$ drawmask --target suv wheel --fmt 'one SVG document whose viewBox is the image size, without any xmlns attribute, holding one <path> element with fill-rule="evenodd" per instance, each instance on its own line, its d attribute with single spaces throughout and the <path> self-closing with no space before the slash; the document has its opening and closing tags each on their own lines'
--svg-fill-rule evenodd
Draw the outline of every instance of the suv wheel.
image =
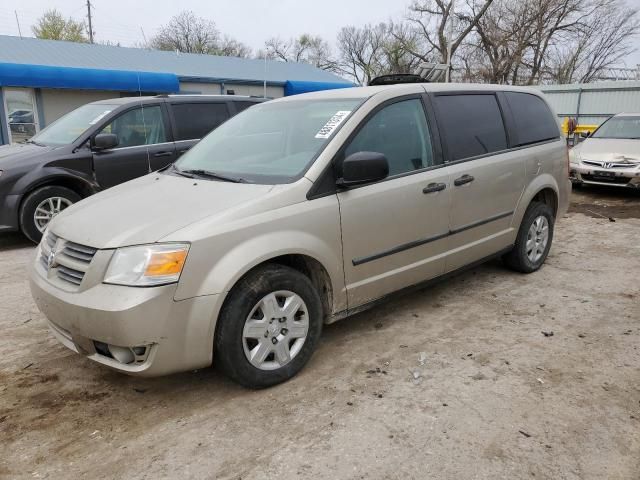
<svg viewBox="0 0 640 480">
<path fill-rule="evenodd" d="M 309 360 L 318 342 L 322 328 L 323 315 L 320 297 L 310 280 L 303 274 L 290 268 L 274 264 L 260 268 L 246 276 L 233 288 L 219 316 L 214 344 L 215 365 L 228 377 L 249 388 L 265 388 L 285 381 L 297 374 Z"/>
<path fill-rule="evenodd" d="M 57 186 L 45 186 L 30 193 L 24 200 L 21 206 L 19 215 L 21 228 L 22 232 L 33 242 L 38 243 L 40 240 L 44 231 L 52 219 L 63 210 L 80 200 L 81 198 L 78 194 L 68 188 Z"/>
<path fill-rule="evenodd" d="M 538 202 L 534 202 L 529 205 L 521 223 L 514 248 L 510 252 L 503 256 L 503 260 L 507 266 L 517 271 L 524 273 L 530 273 L 539 269 L 546 259 L 552 243 L 554 227 L 554 217 L 552 209 L 546 204 Z"/>
</svg>

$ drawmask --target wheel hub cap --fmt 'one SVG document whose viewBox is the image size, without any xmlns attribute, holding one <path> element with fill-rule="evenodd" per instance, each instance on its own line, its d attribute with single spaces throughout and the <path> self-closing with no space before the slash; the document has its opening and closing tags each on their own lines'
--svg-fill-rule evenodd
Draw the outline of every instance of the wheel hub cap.
<svg viewBox="0 0 640 480">
<path fill-rule="evenodd" d="M 72 205 L 72 202 L 66 198 L 62 197 L 50 197 L 39 203 L 34 212 L 34 223 L 36 227 L 40 232 L 44 232 L 50 221 L 62 211 L 71 205 Z"/>
<path fill-rule="evenodd" d="M 543 256 L 546 250 L 549 238 L 549 222 L 545 216 L 538 216 L 532 223 L 528 232 L 526 246 L 526 254 L 529 260 L 533 263 L 537 263 Z"/>
<path fill-rule="evenodd" d="M 243 347 L 246 358 L 255 367 L 261 370 L 274 370 L 287 364 L 298 355 L 306 339 L 309 326 L 309 315 L 306 305 L 300 296 L 290 291 L 277 291 L 267 295 L 256 304 L 245 321 L 243 332 Z"/>
</svg>

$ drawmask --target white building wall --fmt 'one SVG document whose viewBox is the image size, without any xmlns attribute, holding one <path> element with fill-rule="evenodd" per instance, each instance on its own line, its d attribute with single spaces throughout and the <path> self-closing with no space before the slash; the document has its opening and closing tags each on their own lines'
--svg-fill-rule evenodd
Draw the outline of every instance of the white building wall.
<svg viewBox="0 0 640 480">
<path fill-rule="evenodd" d="M 41 128 L 45 127 L 65 114 L 81 106 L 95 101 L 121 97 L 119 92 L 107 91 L 77 90 L 49 89 L 42 89 L 41 92 L 42 105 L 40 105 L 41 111 L 44 117 L 39 119 Z"/>
<path fill-rule="evenodd" d="M 180 93 L 192 93 L 196 94 L 217 95 L 221 94 L 221 85 L 217 83 L 208 83 L 186 82 L 180 82 Z"/>
</svg>

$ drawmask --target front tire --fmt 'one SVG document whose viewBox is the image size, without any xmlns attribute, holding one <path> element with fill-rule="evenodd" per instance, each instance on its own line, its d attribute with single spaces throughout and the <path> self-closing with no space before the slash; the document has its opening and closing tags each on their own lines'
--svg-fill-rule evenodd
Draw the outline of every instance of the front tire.
<svg viewBox="0 0 640 480">
<path fill-rule="evenodd" d="M 26 196 L 20 208 L 19 216 L 21 229 L 24 234 L 27 238 L 35 243 L 39 242 L 45 229 L 53 217 L 74 203 L 78 202 L 81 198 L 78 194 L 68 188 L 57 186 L 46 186 L 35 190 Z"/>
<path fill-rule="evenodd" d="M 546 259 L 552 244 L 555 220 L 553 210 L 546 204 L 539 202 L 532 202 L 527 209 L 521 223 L 514 248 L 508 253 L 503 256 L 503 261 L 509 268 L 522 273 L 531 273 L 538 270 Z"/>
<path fill-rule="evenodd" d="M 248 388 L 265 388 L 285 381 L 296 375 L 311 358 L 322 332 L 323 314 L 321 300 L 316 289 L 308 278 L 296 270 L 280 265 L 272 264 L 259 268 L 245 276 L 231 291 L 219 316 L 214 343 L 214 365 L 229 378 Z"/>
</svg>

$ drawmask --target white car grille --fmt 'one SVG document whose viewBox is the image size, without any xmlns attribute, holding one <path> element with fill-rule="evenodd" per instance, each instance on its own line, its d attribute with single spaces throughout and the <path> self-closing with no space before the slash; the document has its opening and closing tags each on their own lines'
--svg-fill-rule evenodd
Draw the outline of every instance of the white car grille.
<svg viewBox="0 0 640 480">
<path fill-rule="evenodd" d="M 635 163 L 626 163 L 606 162 L 586 160 L 582 160 L 585 165 L 595 166 L 601 168 L 608 168 L 629 169 L 637 168 L 639 164 Z"/>
<path fill-rule="evenodd" d="M 45 270 L 49 271 L 53 270 L 58 278 L 63 281 L 78 287 L 80 286 L 85 275 L 98 249 L 86 246 L 62 239 L 51 232 L 49 232 L 41 244 L 41 254 L 39 260 Z"/>
</svg>

